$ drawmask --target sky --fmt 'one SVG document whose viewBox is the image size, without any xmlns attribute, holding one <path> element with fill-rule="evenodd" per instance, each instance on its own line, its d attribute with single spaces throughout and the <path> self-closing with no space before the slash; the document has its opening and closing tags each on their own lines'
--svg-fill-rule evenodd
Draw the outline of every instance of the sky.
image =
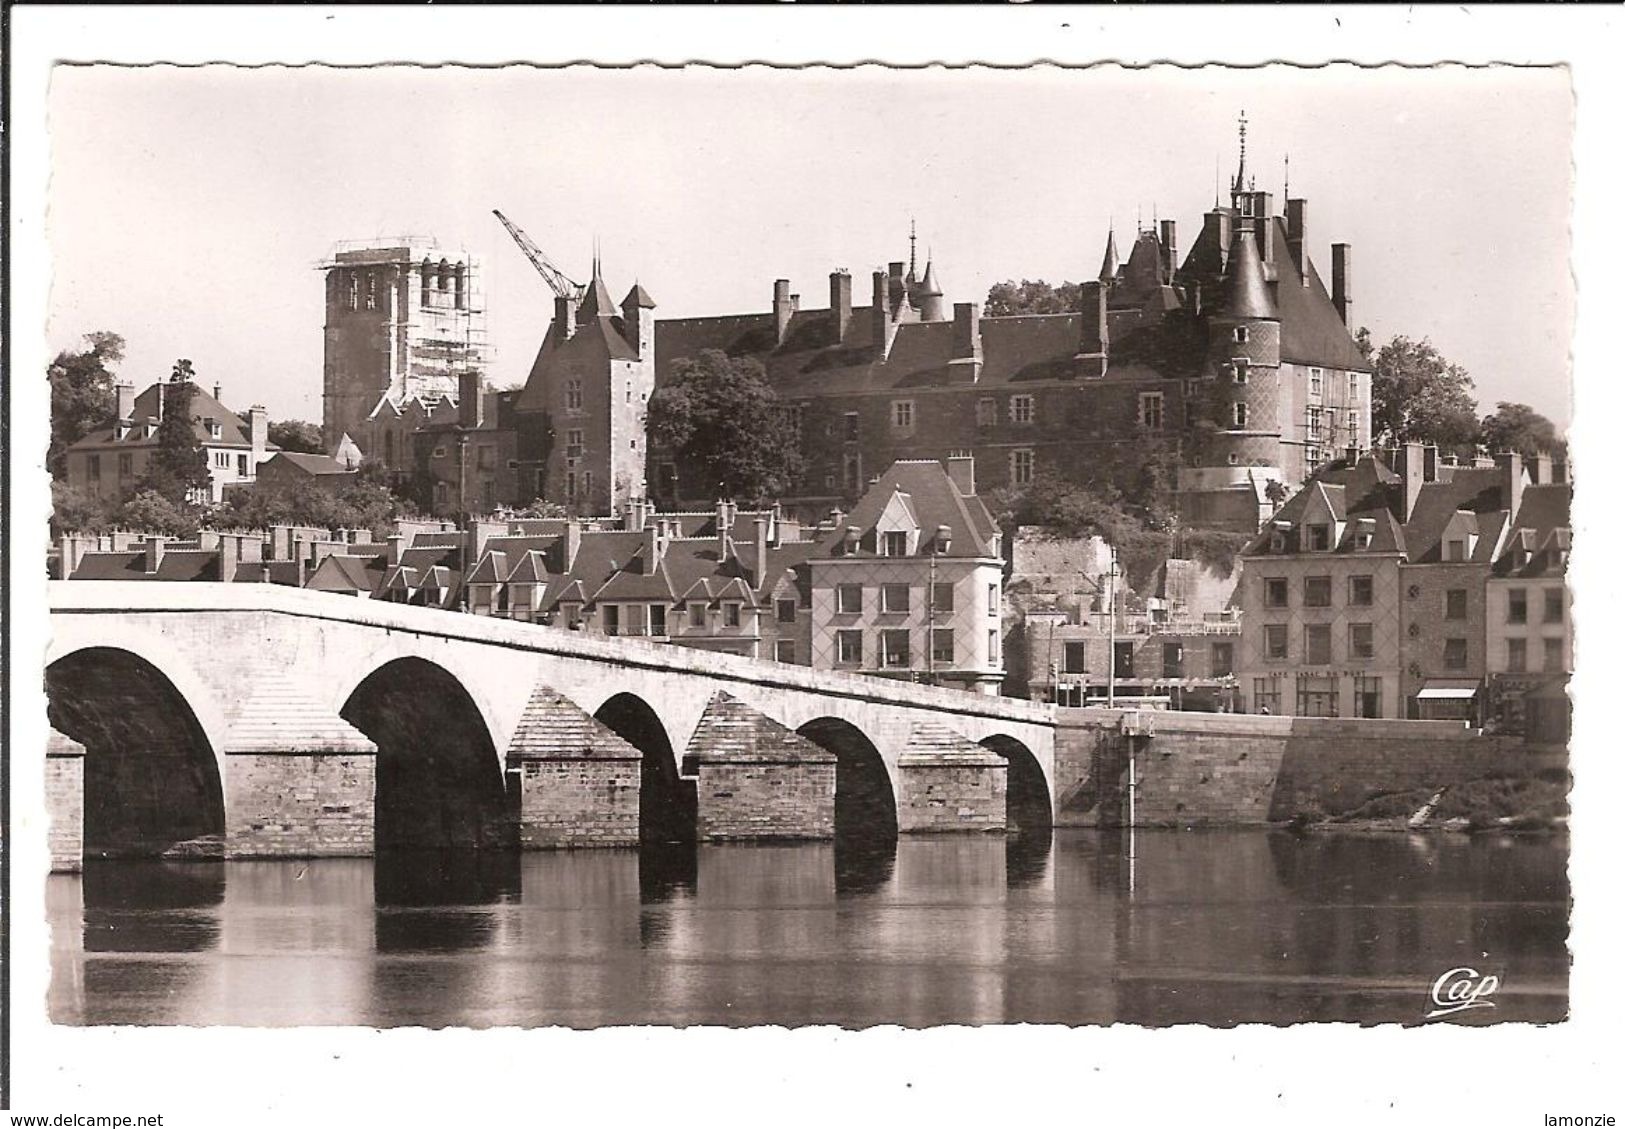
<svg viewBox="0 0 1625 1129">
<path fill-rule="evenodd" d="M 1396 334 L 1428 339 L 1472 375 L 1483 412 L 1504 400 L 1528 403 L 1565 428 L 1570 420 L 1572 99 L 1565 70 L 1525 68 L 1122 68 L 990 70 L 783 69 L 290 68 L 57 66 L 50 87 L 50 348 L 74 348 L 86 332 L 112 329 L 128 341 L 121 375 L 140 387 L 164 376 L 181 356 L 236 409 L 263 402 L 273 418 L 320 419 L 324 306 L 320 263 L 338 241 L 424 234 L 482 258 L 495 386 L 522 382 L 551 316 L 551 293 L 490 213 L 500 207 L 572 278 L 587 279 L 595 239 L 615 298 L 640 280 L 665 318 L 768 310 L 774 278 L 788 278 L 808 308 L 826 304 L 828 271 L 845 266 L 858 278 L 906 255 L 912 219 L 949 301 L 981 301 L 996 280 L 1094 278 L 1109 227 L 1123 245 L 1138 222 L 1175 218 L 1182 255 L 1237 160 L 1237 114 L 1246 110 L 1248 170 L 1280 200 L 1288 157 L 1292 195 L 1307 198 L 1310 256 L 1328 279 L 1332 242 L 1352 243 L 1354 318 L 1381 342 Z"/>
</svg>

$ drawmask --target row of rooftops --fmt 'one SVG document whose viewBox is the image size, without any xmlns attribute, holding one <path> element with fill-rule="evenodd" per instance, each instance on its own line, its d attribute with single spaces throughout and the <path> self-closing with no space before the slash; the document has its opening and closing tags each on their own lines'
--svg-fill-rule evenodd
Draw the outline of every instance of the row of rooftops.
<svg viewBox="0 0 1625 1129">
<path fill-rule="evenodd" d="M 1498 576 L 1562 575 L 1572 540 L 1570 509 L 1573 494 L 1565 463 L 1542 456 L 1526 464 L 1518 453 L 1503 453 L 1465 465 L 1440 459 L 1436 448 L 1410 443 L 1395 450 L 1351 453 L 1318 469 L 1307 483 L 1279 509 L 1243 554 L 1247 556 L 1278 556 L 1311 553 L 1392 553 L 1409 563 L 1457 563 L 1482 565 Z"/>
<path fill-rule="evenodd" d="M 472 520 L 460 528 L 448 522 L 400 522 L 394 535 L 376 541 L 369 531 L 277 526 L 268 531 L 206 531 L 190 542 L 129 533 L 63 536 L 59 545 L 59 574 L 72 579 L 263 581 L 455 607 L 466 585 L 543 585 L 546 609 L 610 600 L 678 603 L 729 597 L 757 605 L 792 590 L 803 603 L 810 595 L 809 563 L 820 558 L 893 555 L 879 528 L 913 529 L 911 556 L 998 556 L 999 533 L 982 501 L 961 489 L 975 486 L 968 458 L 948 467 L 933 461 L 899 462 L 880 476 L 849 516 L 836 510 L 817 526 L 807 527 L 774 508 L 750 510 L 724 500 L 708 511 L 659 513 L 647 502 L 634 502 L 625 514 L 614 518 L 493 518 Z"/>
<path fill-rule="evenodd" d="M 123 381 L 115 385 L 115 416 L 93 429 L 69 447 L 69 451 L 115 450 L 153 444 L 166 407 L 166 396 L 174 381 L 159 381 L 149 386 L 137 395 L 132 384 Z M 199 442 L 209 447 L 277 451 L 281 449 L 267 441 L 266 410 L 256 404 L 245 418 L 227 409 L 219 400 L 220 386 L 216 384 L 212 395 L 194 382 L 192 386 L 190 410 L 193 419 L 194 433 Z"/>
</svg>

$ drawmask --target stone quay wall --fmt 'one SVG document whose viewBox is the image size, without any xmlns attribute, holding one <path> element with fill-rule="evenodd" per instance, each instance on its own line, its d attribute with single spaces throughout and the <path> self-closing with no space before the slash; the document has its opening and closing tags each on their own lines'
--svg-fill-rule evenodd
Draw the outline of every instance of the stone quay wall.
<svg viewBox="0 0 1625 1129">
<path fill-rule="evenodd" d="M 1537 767 L 1518 744 L 1449 722 L 1309 718 L 1167 712 L 1140 715 L 1150 733 L 1125 735 L 1123 720 L 1131 711 L 1095 709 L 1058 710 L 1055 799 L 1058 826 L 1116 826 L 1128 823 L 1127 796 L 1131 746 L 1136 781 L 1134 822 L 1140 825 L 1247 825 L 1349 813 L 1377 795 L 1439 787 L 1502 772 L 1517 772 Z"/>
</svg>

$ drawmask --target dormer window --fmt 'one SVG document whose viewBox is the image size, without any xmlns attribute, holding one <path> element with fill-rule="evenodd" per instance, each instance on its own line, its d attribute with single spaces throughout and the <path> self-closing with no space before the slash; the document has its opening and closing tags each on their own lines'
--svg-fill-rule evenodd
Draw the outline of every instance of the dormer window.
<svg viewBox="0 0 1625 1129">
<path fill-rule="evenodd" d="M 1467 557 L 1467 544 L 1465 540 L 1455 539 L 1445 542 L 1445 561 L 1450 562 L 1464 562 Z"/>
<path fill-rule="evenodd" d="M 884 532 L 882 539 L 882 555 L 890 557 L 900 557 L 908 555 L 908 536 L 906 531 L 897 530 Z"/>
<path fill-rule="evenodd" d="M 1305 529 L 1306 533 L 1307 547 L 1309 551 L 1322 552 L 1331 550 L 1331 536 L 1332 528 L 1329 524 L 1318 523 L 1306 525 Z"/>
<path fill-rule="evenodd" d="M 1270 539 L 1270 549 L 1272 553 L 1284 553 L 1286 550 L 1286 538 L 1285 533 L 1278 531 L 1272 531 Z"/>
<path fill-rule="evenodd" d="M 222 424 L 217 420 L 211 419 L 206 422 L 209 437 L 212 439 L 220 439 L 222 436 Z"/>
</svg>

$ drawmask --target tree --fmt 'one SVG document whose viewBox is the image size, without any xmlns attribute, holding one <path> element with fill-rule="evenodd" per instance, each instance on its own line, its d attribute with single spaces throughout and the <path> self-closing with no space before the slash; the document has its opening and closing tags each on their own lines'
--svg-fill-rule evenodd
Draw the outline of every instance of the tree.
<svg viewBox="0 0 1625 1129">
<path fill-rule="evenodd" d="M 982 313 L 991 317 L 1025 314 L 1047 314 L 1073 312 L 1081 308 L 1082 286 L 1076 282 L 1063 282 L 1058 288 L 1043 280 L 1024 280 L 1020 283 L 1006 281 L 994 284 L 989 290 Z"/>
<path fill-rule="evenodd" d="M 1416 341 L 1404 336 L 1395 336 L 1375 354 L 1372 387 L 1372 427 L 1377 442 L 1392 445 L 1413 442 L 1436 445 L 1452 452 L 1469 454 L 1476 444 L 1479 428 L 1472 379 L 1463 367 L 1444 358 L 1427 339 Z"/>
<path fill-rule="evenodd" d="M 206 452 L 197 434 L 196 423 L 191 410 L 195 390 L 193 369 L 190 360 L 182 359 L 175 364 L 170 381 L 159 387 L 163 401 L 163 417 L 155 433 L 155 445 L 141 489 L 154 492 L 182 507 L 189 505 L 201 494 L 208 493 L 211 481 Z"/>
<path fill-rule="evenodd" d="M 199 524 L 197 507 L 183 502 L 178 502 L 152 489 L 143 489 L 126 500 L 116 515 L 117 524 L 128 529 L 182 538 L 191 538 L 197 534 Z"/>
<path fill-rule="evenodd" d="M 270 443 L 285 452 L 324 454 L 320 426 L 300 419 L 270 422 L 267 429 L 267 437 Z"/>
<path fill-rule="evenodd" d="M 115 379 L 110 367 L 123 359 L 125 344 L 123 337 L 111 332 L 99 331 L 84 335 L 89 347 L 77 352 L 63 350 L 48 367 L 51 398 L 51 436 L 48 452 L 48 468 L 53 477 L 62 478 L 66 471 L 64 450 L 95 428 L 111 419 L 116 411 Z"/>
<path fill-rule="evenodd" d="M 651 396 L 648 413 L 648 432 L 652 445 L 674 453 L 700 479 L 693 486 L 715 490 L 722 496 L 753 503 L 772 500 L 789 492 L 805 469 L 796 425 L 787 407 L 778 402 L 760 361 L 752 357 L 731 358 L 719 350 L 705 350 L 696 358 L 679 358 L 673 363 L 671 380 Z"/>
<path fill-rule="evenodd" d="M 1484 418 L 1481 424 L 1481 442 L 1490 452 L 1515 451 L 1528 461 L 1541 453 L 1566 458 L 1568 442 L 1559 435 L 1553 422 L 1523 403 L 1498 402 L 1496 413 Z"/>
<path fill-rule="evenodd" d="M 67 532 L 99 533 L 114 525 L 114 507 L 100 497 L 81 488 L 70 487 L 65 481 L 57 480 L 52 482 L 52 509 L 51 528 L 53 537 Z"/>
<path fill-rule="evenodd" d="M 403 514 L 403 506 L 386 487 L 358 476 L 338 489 L 310 481 L 299 481 L 278 485 L 256 483 L 253 487 L 233 489 L 212 517 L 215 525 L 244 528 L 264 528 L 279 524 L 305 525 L 331 529 L 346 528 L 367 528 L 379 536 L 387 536 L 392 530 L 395 518 Z"/>
</svg>

